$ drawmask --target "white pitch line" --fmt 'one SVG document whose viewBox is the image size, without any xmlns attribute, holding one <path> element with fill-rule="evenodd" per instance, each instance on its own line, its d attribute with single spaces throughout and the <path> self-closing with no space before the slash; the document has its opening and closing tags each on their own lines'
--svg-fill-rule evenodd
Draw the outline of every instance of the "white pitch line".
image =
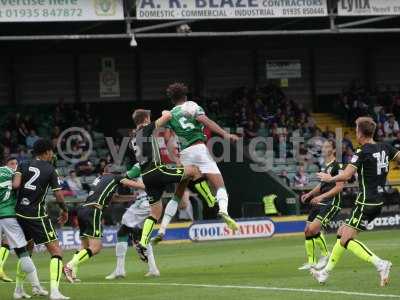
<svg viewBox="0 0 400 300">
<path fill-rule="evenodd" d="M 132 282 L 84 282 L 82 283 L 76 283 L 75 285 L 122 285 L 130 286 L 128 285 L 145 286 L 162 286 L 185 287 L 203 288 L 222 289 L 238 289 L 261 290 L 269 291 L 292 292 L 313 293 L 330 294 L 350 296 L 368 297 L 377 298 L 393 298 L 400 299 L 400 295 L 388 294 L 378 294 L 370 293 L 335 290 L 309 289 L 276 287 L 258 286 L 229 285 L 220 285 L 202 284 L 170 283 L 166 283 Z"/>
</svg>

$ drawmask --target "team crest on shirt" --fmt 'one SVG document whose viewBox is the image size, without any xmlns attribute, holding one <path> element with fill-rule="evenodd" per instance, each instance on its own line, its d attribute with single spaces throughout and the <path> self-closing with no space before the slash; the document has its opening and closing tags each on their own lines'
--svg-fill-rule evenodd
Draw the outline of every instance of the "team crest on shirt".
<svg viewBox="0 0 400 300">
<path fill-rule="evenodd" d="M 28 198 L 23 198 L 21 201 L 21 205 L 28 206 L 30 205 L 30 202 Z"/>
<path fill-rule="evenodd" d="M 358 155 L 353 155 L 351 159 L 351 163 L 356 163 L 357 162 L 359 158 Z"/>
</svg>

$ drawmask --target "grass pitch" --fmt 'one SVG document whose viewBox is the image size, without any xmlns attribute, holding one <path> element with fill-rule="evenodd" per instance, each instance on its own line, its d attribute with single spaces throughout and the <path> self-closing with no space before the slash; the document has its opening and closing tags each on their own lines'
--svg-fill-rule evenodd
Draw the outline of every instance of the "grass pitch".
<svg viewBox="0 0 400 300">
<path fill-rule="evenodd" d="M 103 278 L 113 270 L 115 264 L 114 249 L 106 249 L 90 261 L 80 267 L 79 276 L 83 283 L 70 285 L 63 280 L 60 290 L 72 299 L 91 300 L 156 299 L 219 299 L 241 299 L 267 299 L 271 300 L 294 299 L 320 300 L 347 299 L 400 299 L 400 239 L 399 230 L 364 233 L 360 237 L 377 255 L 391 260 L 394 266 L 392 270 L 390 287 L 379 288 L 378 277 L 374 267 L 347 253 L 334 271 L 328 283 L 324 287 L 317 284 L 307 272 L 296 270 L 305 261 L 304 240 L 301 236 L 266 239 L 199 243 L 163 244 L 155 247 L 156 260 L 161 273 L 161 278 L 144 278 L 148 266 L 139 261 L 134 250 L 130 248 L 127 257 L 127 279 L 109 282 Z M 34 260 L 38 268 L 40 278 L 48 288 L 49 255 L 44 254 L 34 254 Z M 14 284 L 0 283 L 0 300 L 12 299 Z M 15 276 L 16 257 L 11 255 L 5 267 L 9 276 Z M 335 235 L 329 235 L 327 238 L 330 249 L 335 241 Z M 73 253 L 69 251 L 64 253 L 64 261 L 68 261 Z M 30 293 L 30 286 L 25 289 Z"/>
</svg>

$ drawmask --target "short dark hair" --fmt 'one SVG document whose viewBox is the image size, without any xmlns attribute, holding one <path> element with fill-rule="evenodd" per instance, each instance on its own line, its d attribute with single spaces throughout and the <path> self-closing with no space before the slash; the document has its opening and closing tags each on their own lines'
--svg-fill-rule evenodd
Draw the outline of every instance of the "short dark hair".
<svg viewBox="0 0 400 300">
<path fill-rule="evenodd" d="M 188 87 L 183 83 L 177 82 L 168 86 L 167 90 L 166 91 L 168 97 L 175 103 L 181 100 L 188 95 Z"/>
<path fill-rule="evenodd" d="M 107 164 L 104 169 L 104 173 L 109 173 L 118 175 L 121 174 L 120 170 L 116 165 L 112 164 Z"/>
<path fill-rule="evenodd" d="M 5 159 L 5 164 L 7 165 L 10 161 L 17 160 L 18 161 L 16 157 L 12 156 L 9 157 Z"/>
<path fill-rule="evenodd" d="M 359 117 L 356 121 L 357 128 L 363 136 L 367 138 L 371 138 L 374 136 L 377 125 L 374 120 L 370 117 Z"/>
<path fill-rule="evenodd" d="M 51 142 L 48 140 L 44 139 L 40 139 L 36 141 L 33 146 L 33 154 L 36 156 L 42 155 L 48 151 L 53 150 L 53 146 Z"/>
<path fill-rule="evenodd" d="M 140 109 L 136 109 L 133 114 L 132 117 L 135 124 L 137 126 L 143 123 L 146 119 L 146 118 L 150 117 L 151 113 L 151 111 L 150 110 Z"/>
</svg>

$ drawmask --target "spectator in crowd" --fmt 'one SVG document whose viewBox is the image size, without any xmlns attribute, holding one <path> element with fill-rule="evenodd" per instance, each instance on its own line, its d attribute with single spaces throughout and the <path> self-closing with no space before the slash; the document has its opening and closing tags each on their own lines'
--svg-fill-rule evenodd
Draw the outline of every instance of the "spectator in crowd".
<svg viewBox="0 0 400 300">
<path fill-rule="evenodd" d="M 249 120 L 244 129 L 244 136 L 246 141 L 248 141 L 252 139 L 257 136 L 257 133 L 258 129 L 257 129 L 255 124 L 253 120 Z"/>
<path fill-rule="evenodd" d="M 299 162 L 303 163 L 303 165 L 310 159 L 309 154 L 305 144 L 304 143 L 300 143 L 299 146 L 298 154 L 298 158 L 297 158 Z"/>
<path fill-rule="evenodd" d="M 398 95 L 394 98 L 394 102 L 392 108 L 392 112 L 395 117 L 396 120 L 400 120 L 400 95 Z"/>
<path fill-rule="evenodd" d="M 105 168 L 107 164 L 107 160 L 105 159 L 100 159 L 98 164 L 97 165 L 95 169 L 95 173 L 98 175 L 99 175 L 103 174 L 104 170 L 104 168 Z"/>
<path fill-rule="evenodd" d="M 86 193 L 83 188 L 82 185 L 82 184 L 75 170 L 71 170 L 69 173 L 69 176 L 67 176 L 66 181 L 67 185 L 68 183 L 69 188 L 73 193 L 74 196 L 82 196 L 86 195 Z"/>
<path fill-rule="evenodd" d="M 353 149 L 349 147 L 345 147 L 345 151 L 344 149 L 342 160 L 344 164 L 347 164 L 351 162 L 352 156 L 353 158 L 354 153 Z"/>
<path fill-rule="evenodd" d="M 298 170 L 295 175 L 294 180 L 294 186 L 297 187 L 304 187 L 308 185 L 309 183 L 309 177 L 307 173 L 306 175 L 305 169 L 303 165 L 298 166 Z"/>
<path fill-rule="evenodd" d="M 387 120 L 387 115 L 385 110 L 386 109 L 382 107 L 378 112 L 376 116 L 377 123 L 379 123 L 384 124 Z"/>
<path fill-rule="evenodd" d="M 395 118 L 394 114 L 390 115 L 388 120 L 384 123 L 384 132 L 386 137 L 393 137 L 399 130 L 399 125 Z"/>
<path fill-rule="evenodd" d="M 382 142 L 384 140 L 385 136 L 384 125 L 382 123 L 378 123 L 377 126 L 376 135 L 376 139 L 377 141 Z"/>
<path fill-rule="evenodd" d="M 3 147 L 2 160 L 3 160 L 9 157 L 10 157 L 11 153 L 11 152 L 10 148 L 9 148 L 5 146 Z"/>
<path fill-rule="evenodd" d="M 16 158 L 19 164 L 20 164 L 28 160 L 29 160 L 29 156 L 25 148 L 21 147 Z"/>
<path fill-rule="evenodd" d="M 76 164 L 75 167 L 76 172 L 77 176 L 81 177 L 82 176 L 89 176 L 93 174 L 95 169 L 91 161 L 89 160 L 84 160 L 86 161 L 81 161 Z"/>
<path fill-rule="evenodd" d="M 2 147 L 6 147 L 11 150 L 10 151 L 14 152 L 15 148 L 15 142 L 12 136 L 12 134 L 10 130 L 5 130 L 3 136 L 1 140 L 1 144 L 4 146 Z"/>
<path fill-rule="evenodd" d="M 36 133 L 34 129 L 31 129 L 29 134 L 26 138 L 26 147 L 27 145 L 28 149 L 32 149 L 35 142 L 40 139 L 38 135 Z"/>
<path fill-rule="evenodd" d="M 54 148 L 56 148 L 59 141 L 58 142 L 61 132 L 61 130 L 59 126 L 54 126 L 51 134 L 51 140 Z"/>
<path fill-rule="evenodd" d="M 280 179 L 284 182 L 285 185 L 286 183 L 286 186 L 290 187 L 290 180 L 288 176 L 288 171 L 286 170 L 282 170 L 280 174 L 279 175 Z"/>
<path fill-rule="evenodd" d="M 314 130 L 314 132 L 313 137 L 308 141 L 309 151 L 311 155 L 315 157 L 315 158 L 320 157 L 321 150 L 325 139 L 323 138 L 321 130 L 318 128 Z"/>
<path fill-rule="evenodd" d="M 23 122 L 22 122 L 18 124 L 17 131 L 17 138 L 18 144 L 23 145 L 27 144 L 26 143 L 26 138 L 29 134 L 29 132 L 27 128 L 25 123 Z"/>
<path fill-rule="evenodd" d="M 343 135 L 342 144 L 346 147 L 350 147 L 354 152 L 354 147 L 351 140 L 350 134 L 347 130 L 345 133 L 344 131 L 344 137 Z"/>
<path fill-rule="evenodd" d="M 392 141 L 392 146 L 398 150 L 399 152 L 400 150 L 400 132 L 399 130 L 396 134 L 396 138 Z"/>
<path fill-rule="evenodd" d="M 263 120 L 261 123 L 260 121 L 260 125 L 257 131 L 257 136 L 264 137 L 268 137 L 268 130 L 266 126 L 266 124 Z"/>
</svg>

